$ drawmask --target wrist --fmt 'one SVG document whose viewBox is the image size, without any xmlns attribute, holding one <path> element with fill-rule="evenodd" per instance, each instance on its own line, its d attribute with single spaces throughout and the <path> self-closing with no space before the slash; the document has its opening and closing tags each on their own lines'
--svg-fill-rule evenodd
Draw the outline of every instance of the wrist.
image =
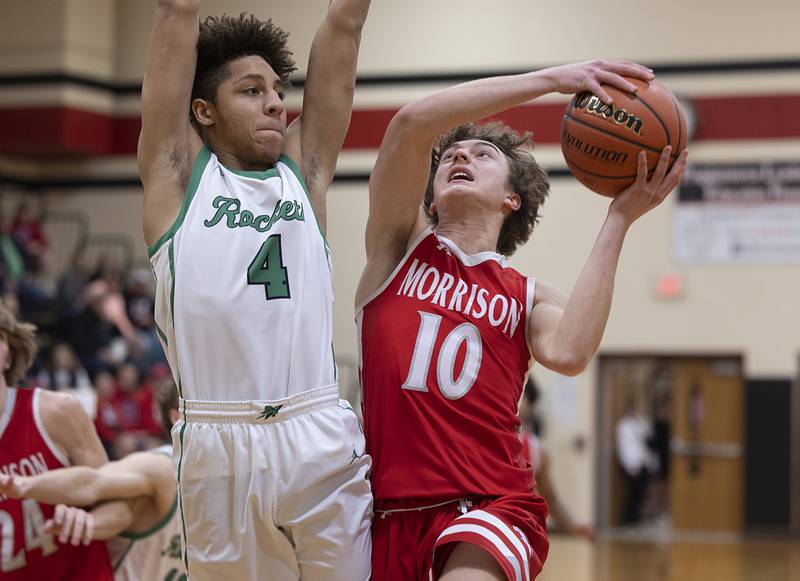
<svg viewBox="0 0 800 581">
<path fill-rule="evenodd" d="M 605 225 L 616 231 L 620 231 L 624 237 L 625 234 L 632 224 L 634 220 L 629 217 L 615 208 L 613 202 L 610 207 L 606 218 Z"/>
<path fill-rule="evenodd" d="M 558 82 L 556 76 L 553 72 L 554 68 L 550 67 L 529 73 L 530 77 L 535 80 L 543 91 L 543 93 L 554 93 L 558 92 Z"/>
</svg>

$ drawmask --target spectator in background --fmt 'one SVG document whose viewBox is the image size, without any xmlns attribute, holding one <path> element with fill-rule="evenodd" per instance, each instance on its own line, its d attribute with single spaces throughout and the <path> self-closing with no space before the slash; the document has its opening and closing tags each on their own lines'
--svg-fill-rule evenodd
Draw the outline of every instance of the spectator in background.
<svg viewBox="0 0 800 581">
<path fill-rule="evenodd" d="M 593 540 L 593 531 L 590 525 L 577 522 L 572 516 L 566 505 L 562 502 L 551 476 L 551 466 L 550 457 L 540 440 L 543 424 L 537 413 L 536 405 L 540 397 L 540 391 L 534 380 L 530 376 L 526 383 L 520 405 L 519 413 L 522 424 L 520 431 L 520 439 L 523 445 L 524 458 L 532 467 L 532 477 L 535 477 L 537 492 L 543 496 L 548 504 L 549 514 L 557 530 Z"/>
<path fill-rule="evenodd" d="M 95 280 L 86 287 L 84 297 L 86 308 L 77 320 L 73 335 L 74 345 L 82 362 L 91 375 L 123 363 L 129 355 L 138 353 L 139 347 L 138 338 L 134 327 L 128 317 L 124 298 L 114 287 L 105 280 Z M 124 339 L 120 342 L 114 340 L 120 335 Z"/>
<path fill-rule="evenodd" d="M 14 220 L 11 226 L 11 236 L 21 253 L 25 262 L 26 269 L 30 272 L 37 273 L 41 271 L 43 257 L 48 245 L 41 222 L 41 211 L 37 212 L 30 202 L 24 201 L 19 204 Z"/>
<path fill-rule="evenodd" d="M 648 444 L 652 436 L 652 426 L 643 401 L 631 397 L 626 400 L 625 413 L 618 422 L 616 428 L 616 448 L 618 457 L 626 483 L 626 492 L 623 519 L 624 524 L 634 524 L 641 521 L 648 486 L 651 475 L 654 471 L 654 459 L 651 454 Z"/>
<path fill-rule="evenodd" d="M 10 231 L 10 225 L 5 219 L 1 212 L 0 215 L 0 298 L 7 292 L 10 292 L 17 280 L 21 278 L 24 272 L 24 260 L 21 254 L 13 240 Z"/>
<path fill-rule="evenodd" d="M 56 296 L 56 313 L 59 323 L 59 330 L 62 337 L 69 341 L 73 341 L 72 332 L 86 306 L 85 299 L 86 288 L 90 280 L 91 270 L 86 253 L 82 250 L 77 250 L 73 255 L 68 268 L 67 267 L 58 282 Z"/>
<path fill-rule="evenodd" d="M 38 386 L 47 389 L 62 391 L 67 391 L 75 396 L 80 402 L 90 418 L 94 419 L 96 415 L 97 403 L 97 396 L 87 371 L 81 365 L 69 344 L 61 342 L 55 345 L 52 350 L 48 361 L 36 378 Z"/>
<path fill-rule="evenodd" d="M 100 398 L 98 402 L 97 429 L 103 441 L 112 448 L 114 458 L 121 458 L 132 452 L 146 450 L 159 445 L 163 440 L 163 433 L 151 387 L 147 384 L 140 381 L 140 374 L 135 365 L 127 363 L 119 367 L 109 398 L 107 385 L 102 387 L 103 393 L 98 392 Z"/>
<path fill-rule="evenodd" d="M 133 271 L 129 276 L 124 296 L 127 308 L 127 315 L 134 327 L 138 349 L 130 358 L 131 362 L 135 363 L 142 374 L 146 374 L 154 365 L 166 363 L 166 358 L 156 332 L 154 317 L 154 300 L 152 291 L 153 281 L 152 273 L 148 269 L 141 268 Z"/>
<path fill-rule="evenodd" d="M 656 455 L 658 467 L 653 482 L 653 495 L 654 513 L 657 518 L 669 515 L 669 480 L 670 476 L 672 419 L 673 398 L 668 391 L 657 396 L 655 403 L 653 430 L 652 437 L 649 443 L 651 448 Z"/>
<path fill-rule="evenodd" d="M 114 375 L 108 371 L 101 371 L 94 378 L 94 386 L 97 396 L 97 404 L 95 420 L 95 428 L 110 459 L 115 459 L 114 444 L 118 435 L 121 431 L 121 422 L 114 401 L 115 390 Z"/>
</svg>

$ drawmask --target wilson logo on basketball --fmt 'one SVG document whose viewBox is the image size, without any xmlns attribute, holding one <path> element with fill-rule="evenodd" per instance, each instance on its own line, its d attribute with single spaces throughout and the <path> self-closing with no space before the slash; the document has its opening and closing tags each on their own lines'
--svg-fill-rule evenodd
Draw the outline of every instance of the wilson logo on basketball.
<svg viewBox="0 0 800 581">
<path fill-rule="evenodd" d="M 601 117 L 623 127 L 640 136 L 643 126 L 643 120 L 633 114 L 622 108 L 615 109 L 613 105 L 604 103 L 594 94 L 587 92 L 576 95 L 573 108 L 579 110 L 584 110 L 588 113 Z"/>
</svg>

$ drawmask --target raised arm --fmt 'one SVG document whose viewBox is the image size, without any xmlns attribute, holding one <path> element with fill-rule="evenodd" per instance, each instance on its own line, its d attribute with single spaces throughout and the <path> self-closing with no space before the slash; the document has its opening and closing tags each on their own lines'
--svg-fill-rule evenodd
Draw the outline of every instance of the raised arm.
<svg viewBox="0 0 800 581">
<path fill-rule="evenodd" d="M 167 230 L 177 216 L 189 178 L 194 157 L 201 146 L 200 138 L 191 127 L 189 112 L 191 94 L 197 57 L 196 46 L 199 33 L 199 0 L 157 0 L 142 90 L 141 108 L 142 114 L 142 128 L 139 141 L 138 156 L 139 171 L 144 187 L 144 233 L 146 242 L 151 245 Z"/>
<path fill-rule="evenodd" d="M 627 91 L 635 91 L 636 87 L 621 75 L 649 80 L 654 77 L 649 69 L 627 61 L 593 61 L 550 68 L 525 74 L 487 78 L 461 84 L 420 99 L 403 107 L 388 125 L 370 181 L 370 206 L 366 234 L 367 268 L 359 290 L 361 296 L 367 295 L 385 279 L 405 252 L 412 233 L 419 224 L 420 206 L 427 186 L 432 148 L 436 139 L 444 132 L 459 125 L 484 118 L 552 92 L 571 93 L 590 90 L 606 101 L 612 101 L 600 83 L 611 85 Z"/>
<path fill-rule="evenodd" d="M 688 152 L 683 152 L 667 174 L 671 148 L 667 146 L 662 153 L 652 178 L 648 180 L 646 158 L 643 152 L 639 154 L 637 180 L 631 187 L 617 195 L 610 205 L 607 216 L 588 259 L 569 297 L 551 285 L 538 282 L 529 329 L 533 358 L 544 366 L 566 375 L 575 375 L 583 371 L 598 349 L 609 316 L 617 267 L 625 235 L 634 221 L 661 203 L 679 183 L 685 169 Z"/>
<path fill-rule="evenodd" d="M 286 147 L 287 153 L 299 163 L 304 178 L 309 189 L 317 216 L 323 229 L 326 222 L 325 195 L 334 175 L 338 156 L 350 122 L 355 84 L 357 61 L 362 31 L 371 0 L 331 0 L 326 17 L 315 35 L 311 48 L 304 90 L 302 115 L 289 127 Z"/>
<path fill-rule="evenodd" d="M 106 464 L 99 468 L 76 466 L 47 472 L 32 477 L 12 476 L 0 474 L 0 496 L 5 495 L 11 498 L 28 498 L 49 504 L 63 504 L 81 507 L 92 506 L 102 501 L 156 495 L 156 482 L 150 476 L 154 454 L 147 452 L 133 453 L 119 461 Z"/>
</svg>

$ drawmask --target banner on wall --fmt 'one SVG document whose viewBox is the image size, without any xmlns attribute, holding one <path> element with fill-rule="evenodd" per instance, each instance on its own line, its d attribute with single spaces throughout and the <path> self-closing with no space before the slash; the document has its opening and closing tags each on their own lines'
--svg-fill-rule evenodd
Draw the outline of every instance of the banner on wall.
<svg viewBox="0 0 800 581">
<path fill-rule="evenodd" d="M 677 261 L 683 264 L 800 264 L 800 162 L 777 162 L 729 165 L 693 165 L 688 168 L 679 189 L 676 215 L 674 248 Z"/>
</svg>

